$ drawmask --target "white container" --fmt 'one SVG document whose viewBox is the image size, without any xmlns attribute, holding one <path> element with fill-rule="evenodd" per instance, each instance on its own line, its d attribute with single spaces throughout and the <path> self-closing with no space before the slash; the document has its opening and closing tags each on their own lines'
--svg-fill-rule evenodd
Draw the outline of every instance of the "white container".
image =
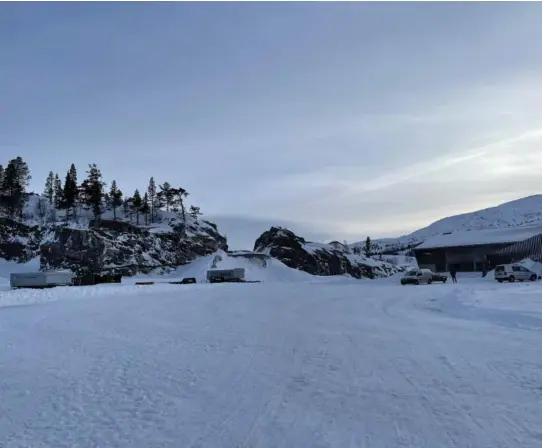
<svg viewBox="0 0 542 448">
<path fill-rule="evenodd" d="M 212 281 L 217 278 L 221 278 L 225 281 L 244 281 L 245 275 L 245 268 L 232 268 L 234 269 L 212 270 L 207 271 L 207 280 Z"/>
<path fill-rule="evenodd" d="M 71 271 L 63 270 L 58 270 L 54 271 L 35 272 L 27 273 L 14 273 L 10 274 L 10 283 L 12 288 L 44 288 L 48 287 L 72 285 L 73 279 L 73 274 Z"/>
</svg>

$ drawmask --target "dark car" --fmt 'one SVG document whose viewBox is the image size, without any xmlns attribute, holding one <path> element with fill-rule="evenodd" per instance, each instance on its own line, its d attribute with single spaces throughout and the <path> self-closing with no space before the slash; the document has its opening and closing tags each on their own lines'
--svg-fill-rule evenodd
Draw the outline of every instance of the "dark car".
<svg viewBox="0 0 542 448">
<path fill-rule="evenodd" d="M 447 280 L 448 279 L 447 275 L 443 274 L 436 273 L 432 273 L 432 281 L 435 282 L 441 282 L 445 283 Z"/>
</svg>

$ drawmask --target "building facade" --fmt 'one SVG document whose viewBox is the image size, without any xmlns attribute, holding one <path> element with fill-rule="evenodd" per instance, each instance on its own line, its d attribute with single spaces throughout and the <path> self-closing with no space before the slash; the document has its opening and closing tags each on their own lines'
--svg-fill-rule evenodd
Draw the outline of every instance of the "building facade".
<svg viewBox="0 0 542 448">
<path fill-rule="evenodd" d="M 542 226 L 525 226 L 500 229 L 490 229 L 454 232 L 435 236 L 428 239 L 413 250 L 420 268 L 426 268 L 438 272 L 446 272 L 452 269 L 462 272 L 473 272 L 491 269 L 498 264 L 510 263 L 530 258 L 534 261 L 542 261 Z"/>
</svg>

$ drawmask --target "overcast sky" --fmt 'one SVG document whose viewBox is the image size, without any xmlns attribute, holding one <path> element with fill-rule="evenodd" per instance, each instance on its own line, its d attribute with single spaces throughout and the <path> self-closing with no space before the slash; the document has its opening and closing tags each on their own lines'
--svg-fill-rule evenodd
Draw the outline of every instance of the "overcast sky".
<svg viewBox="0 0 542 448">
<path fill-rule="evenodd" d="M 0 5 L 0 164 L 20 154 L 29 164 L 34 177 L 33 188 L 40 191 L 49 169 L 64 174 L 73 161 L 83 172 L 88 163 L 98 163 L 107 181 L 116 180 L 125 193 L 144 188 L 150 176 L 182 186 L 191 193 L 190 200 L 227 233 L 233 248 L 248 248 L 262 231 L 274 224 L 286 225 L 309 239 L 359 240 L 365 238 L 406 234 L 441 217 L 482 208 L 542 191 L 542 3 L 58 3 L 54 4 L 6 3 Z"/>
</svg>

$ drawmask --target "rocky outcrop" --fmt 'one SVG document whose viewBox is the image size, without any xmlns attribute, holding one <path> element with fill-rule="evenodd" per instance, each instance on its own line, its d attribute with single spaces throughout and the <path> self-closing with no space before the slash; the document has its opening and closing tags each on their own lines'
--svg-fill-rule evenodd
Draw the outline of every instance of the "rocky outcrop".
<svg viewBox="0 0 542 448">
<path fill-rule="evenodd" d="M 23 263 L 28 261 L 35 257 L 39 247 L 42 232 L 39 226 L 30 226 L 8 218 L 0 216 L 0 259 Z"/>
<path fill-rule="evenodd" d="M 337 242 L 328 244 L 312 243 L 286 229 L 279 227 L 273 227 L 264 233 L 255 241 L 254 251 L 266 253 L 273 257 L 278 259 L 288 266 L 315 275 L 350 275 L 356 278 L 365 278 L 386 277 L 401 271 L 400 267 L 352 253 L 349 247 Z"/>
<path fill-rule="evenodd" d="M 203 256 L 220 250 L 227 250 L 227 239 L 219 233 L 215 225 L 202 220 L 191 220 L 183 227 L 168 224 L 157 228 L 143 228 L 125 221 L 105 220 L 91 223 L 87 228 L 76 228 L 58 225 L 44 227 L 36 226 L 32 227 L 7 218 L 0 218 L 0 257 L 11 261 L 24 262 L 39 256 L 41 269 L 69 269 L 80 275 L 92 273 L 120 272 L 124 275 L 132 275 L 138 272 L 148 272 L 157 268 L 171 268 L 190 262 L 199 256 Z"/>
</svg>

